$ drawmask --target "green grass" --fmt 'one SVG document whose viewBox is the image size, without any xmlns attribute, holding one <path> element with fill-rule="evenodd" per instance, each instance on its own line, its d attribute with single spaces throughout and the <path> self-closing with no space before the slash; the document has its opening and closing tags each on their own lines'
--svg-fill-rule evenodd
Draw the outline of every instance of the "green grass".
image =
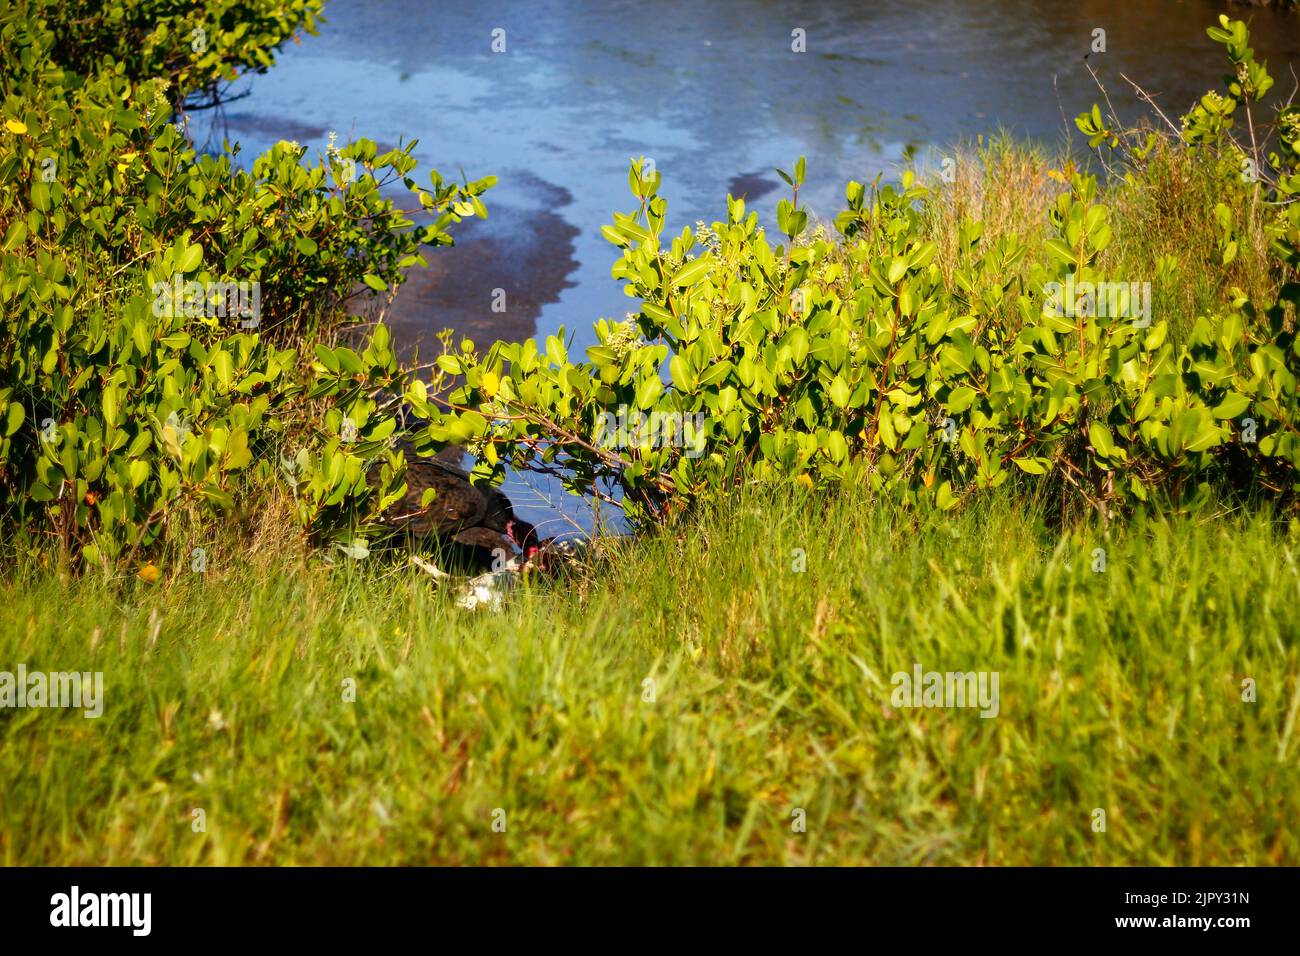
<svg viewBox="0 0 1300 956">
<path fill-rule="evenodd" d="M 1252 219 L 1246 203 L 1237 209 L 1242 246 L 1238 257 L 1227 267 L 1222 265 L 1219 247 L 1222 232 L 1213 215 L 1220 200 L 1236 206 L 1240 200 L 1224 193 L 1224 170 L 1211 158 L 1162 142 L 1153 149 L 1141 175 L 1122 177 L 1123 167 L 1115 166 L 1111 177 L 1093 155 L 1083 165 L 1100 179 L 1098 201 L 1108 208 L 1114 239 L 1096 263 L 1102 275 L 1113 281 L 1152 282 L 1152 312 L 1161 319 L 1168 317 L 1175 340 L 1185 336 L 1199 316 L 1221 314 L 1240 288 L 1258 305 L 1276 301 L 1285 274 L 1270 256 L 1263 239 L 1264 205 Z M 1061 173 L 1076 167 L 1064 150 L 1027 142 L 1002 132 L 954 148 L 953 182 L 945 183 L 933 175 L 927 180 L 937 197 L 926 213 L 927 235 L 939 244 L 938 264 L 949 273 L 957 258 L 959 229 L 967 217 L 983 223 L 982 247 L 987 249 L 1006 236 L 1015 236 L 1028 252 L 1014 273 L 1027 282 L 1031 263 L 1047 261 L 1044 244 L 1051 233 L 1049 212 L 1057 196 L 1068 190 Z M 1177 261 L 1172 277 L 1161 282 L 1156 275 L 1156 261 L 1167 254 Z M 1017 328 L 1013 296 L 999 314 L 1002 324 Z"/>
<path fill-rule="evenodd" d="M 587 578 L 519 593 L 500 614 L 462 612 L 409 571 L 370 563 L 331 569 L 282 549 L 214 556 L 207 575 L 182 574 L 157 586 L 15 574 L 0 593 L 0 669 L 103 670 L 107 709 L 98 721 L 57 710 L 0 710 L 0 862 L 7 864 L 1300 864 L 1297 617 L 1300 535 L 1259 516 L 1215 515 L 1053 533 L 1009 495 L 978 502 L 949 523 L 921 529 L 862 498 L 749 493 L 723 511 L 632 544 L 612 545 Z M 1001 714 L 986 720 L 970 709 L 894 709 L 889 678 L 917 661 L 928 670 L 1000 672 Z M 1255 679 L 1258 701 L 1242 702 L 1242 678 Z M 791 832 L 794 807 L 806 811 L 806 833 Z M 793 548 L 806 549 L 807 571 L 792 571 Z M 192 809 L 205 810 L 206 833 L 192 829 Z M 356 680 L 356 703 L 343 702 L 344 679 Z M 1106 832 L 1092 830 L 1094 808 L 1106 810 Z M 1106 571 L 1092 571 L 1096 547 L 1106 548 Z M 506 832 L 493 832 L 494 809 L 506 810 Z"/>
</svg>

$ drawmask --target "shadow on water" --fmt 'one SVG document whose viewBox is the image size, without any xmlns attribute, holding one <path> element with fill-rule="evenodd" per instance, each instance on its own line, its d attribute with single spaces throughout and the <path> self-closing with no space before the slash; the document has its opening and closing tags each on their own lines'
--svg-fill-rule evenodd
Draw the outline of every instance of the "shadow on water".
<svg viewBox="0 0 1300 956">
<path fill-rule="evenodd" d="M 386 319 L 405 355 L 418 346 L 428 355 L 439 328 L 453 328 L 458 340 L 465 336 L 484 347 L 496 339 L 521 340 L 533 335 L 544 304 L 557 301 L 564 290 L 573 286 L 571 276 L 579 267 L 573 253 L 578 229 L 563 217 L 563 209 L 573 201 L 568 191 L 536 179 L 527 170 L 513 174 L 542 200 L 532 209 L 497 210 L 486 220 L 466 219 L 456 229 L 456 246 L 426 251 L 427 268 L 410 269 Z M 438 325 L 430 324 L 430 316 L 438 316 Z M 520 220 L 528 224 L 527 230 L 519 228 Z"/>
</svg>

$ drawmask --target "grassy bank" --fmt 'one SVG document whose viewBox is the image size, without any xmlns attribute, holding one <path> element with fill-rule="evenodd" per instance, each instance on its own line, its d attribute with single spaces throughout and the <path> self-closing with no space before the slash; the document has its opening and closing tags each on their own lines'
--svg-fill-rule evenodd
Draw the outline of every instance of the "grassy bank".
<svg viewBox="0 0 1300 956">
<path fill-rule="evenodd" d="M 1282 281 L 1270 263 L 1260 215 L 1247 217 L 1241 230 L 1244 237 L 1239 255 L 1226 267 L 1214 254 L 1223 233 L 1213 212 L 1221 197 L 1221 173 L 1212 161 L 1160 142 L 1152 151 L 1142 176 L 1122 177 L 1123 168 L 1114 166 L 1098 197 L 1110 213 L 1115 238 L 1099 259 L 1104 275 L 1155 279 L 1156 262 L 1171 255 L 1175 262 L 1166 281 L 1154 281 L 1152 313 L 1170 321 L 1170 333 L 1182 341 L 1198 316 L 1221 314 L 1236 288 L 1258 303 L 1275 301 Z M 1031 263 L 1043 261 L 1045 243 L 1051 236 L 1049 213 L 1062 188 L 1063 173 L 1076 167 L 1065 150 L 1021 141 L 1004 132 L 972 141 L 953 149 L 952 181 L 930 178 L 937 200 L 926 208 L 926 232 L 940 247 L 939 260 L 949 282 L 959 256 L 961 227 L 967 219 L 983 223 L 983 245 L 988 248 L 1009 237 L 1025 245 L 1027 253 L 1014 274 L 1028 281 Z M 1010 308 L 999 315 L 1003 322 L 1014 321 Z M 1095 160 L 1089 168 L 1100 175 L 1106 172 Z"/>
<path fill-rule="evenodd" d="M 521 592 L 500 615 L 464 613 L 406 569 L 302 563 L 286 569 L 283 552 L 215 557 L 208 571 L 121 591 L 44 574 L 23 585 L 6 584 L 0 606 L 0 659 L 46 670 L 103 670 L 106 708 L 99 720 L 53 710 L 0 710 L 0 863 L 332 864 L 373 863 L 1300 864 L 1296 608 L 1300 536 L 1259 516 L 1217 515 L 1057 534 L 1008 497 L 979 502 L 945 525 L 919 530 L 850 496 L 827 500 L 798 492 L 746 497 L 725 511 L 596 558 L 585 580 Z M 891 707 L 891 676 L 919 662 L 926 670 L 999 672 L 1000 712 Z M 795 807 L 806 811 L 806 833 L 792 832 Z M 1243 702 L 1242 679 L 1253 678 L 1258 700 Z M 356 702 L 344 702 L 345 680 L 355 680 Z M 505 810 L 505 833 L 492 829 L 496 809 Z"/>
</svg>

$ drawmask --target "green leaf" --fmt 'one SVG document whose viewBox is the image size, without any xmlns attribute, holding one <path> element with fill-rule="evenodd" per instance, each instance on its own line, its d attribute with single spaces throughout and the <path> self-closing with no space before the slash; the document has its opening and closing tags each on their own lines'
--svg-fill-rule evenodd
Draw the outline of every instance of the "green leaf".
<svg viewBox="0 0 1300 956">
<path fill-rule="evenodd" d="M 1250 406 L 1250 399 L 1246 396 L 1231 390 L 1220 403 L 1214 407 L 1213 414 L 1216 419 L 1230 419 L 1235 418 L 1245 412 Z"/>
<path fill-rule="evenodd" d="M 946 511 L 950 510 L 957 505 L 958 499 L 953 496 L 950 481 L 944 481 L 938 486 L 935 496 L 935 503 L 940 510 Z"/>
<path fill-rule="evenodd" d="M 613 227 L 626 237 L 639 243 L 652 239 L 652 233 L 635 221 L 624 217 Z"/>
<path fill-rule="evenodd" d="M 679 391 L 688 392 L 694 391 L 697 384 L 686 360 L 679 354 L 672 357 L 669 364 L 670 373 L 674 384 Z"/>
<path fill-rule="evenodd" d="M 966 411 L 971 405 L 977 393 L 973 388 L 966 386 L 961 386 L 950 391 L 946 406 L 948 411 L 952 414 L 959 414 Z"/>
<path fill-rule="evenodd" d="M 212 357 L 212 365 L 218 380 L 224 389 L 229 389 L 233 376 L 233 363 L 230 353 L 223 349 L 218 349 Z"/>
<path fill-rule="evenodd" d="M 186 273 L 193 272 L 202 262 L 203 250 L 200 244 L 190 244 L 185 250 L 177 262 L 176 267 L 179 272 Z"/>
<path fill-rule="evenodd" d="M 22 424 L 25 418 L 25 411 L 22 405 L 17 402 L 11 402 L 6 409 L 5 437 L 12 436 Z"/>
<path fill-rule="evenodd" d="M 234 508 L 234 500 L 232 495 L 228 492 L 215 485 L 208 484 L 201 489 L 203 496 L 223 510 L 228 512 Z"/>
<path fill-rule="evenodd" d="M 1051 256 L 1064 264 L 1072 263 L 1075 259 L 1075 252 L 1062 240 L 1058 238 L 1054 238 L 1048 240 L 1045 244 L 1045 248 Z"/>
<path fill-rule="evenodd" d="M 636 404 L 641 409 L 648 409 L 653 405 L 663 390 L 663 386 L 658 376 L 643 379 L 638 385 L 636 391 Z"/>
<path fill-rule="evenodd" d="M 699 374 L 697 381 L 699 387 L 712 385 L 725 380 L 732 371 L 733 367 L 730 361 L 724 360 L 712 364 Z"/>
<path fill-rule="evenodd" d="M 1090 423 L 1089 430 L 1089 437 L 1093 448 L 1104 458 L 1112 457 L 1115 451 L 1113 438 L 1109 430 L 1102 422 L 1095 420 Z"/>
<path fill-rule="evenodd" d="M 681 267 L 672 279 L 670 285 L 674 287 L 690 287 L 704 278 L 710 270 L 712 263 L 708 257 L 703 257 L 688 262 Z"/>
<path fill-rule="evenodd" d="M 837 407 L 842 409 L 847 406 L 851 392 L 849 386 L 842 376 L 836 375 L 828 391 L 829 396 L 831 400 Z"/>
<path fill-rule="evenodd" d="M 1012 459 L 1013 463 L 1023 471 L 1029 474 L 1036 475 L 1042 475 L 1049 472 L 1051 465 L 1051 460 L 1043 457 L 1021 457 Z"/>
<path fill-rule="evenodd" d="M 322 343 L 315 344 L 315 352 L 318 359 L 325 368 L 330 372 L 337 374 L 340 369 L 339 360 L 333 351 Z"/>
<path fill-rule="evenodd" d="M 790 331 L 787 338 L 791 351 L 791 358 L 796 366 L 802 366 L 808 354 L 810 344 L 808 334 L 802 326 L 797 326 Z"/>
<path fill-rule="evenodd" d="M 20 218 L 16 218 L 11 224 L 9 229 L 6 235 L 3 247 L 4 251 L 8 252 L 25 242 L 28 232 L 26 221 Z"/>
</svg>

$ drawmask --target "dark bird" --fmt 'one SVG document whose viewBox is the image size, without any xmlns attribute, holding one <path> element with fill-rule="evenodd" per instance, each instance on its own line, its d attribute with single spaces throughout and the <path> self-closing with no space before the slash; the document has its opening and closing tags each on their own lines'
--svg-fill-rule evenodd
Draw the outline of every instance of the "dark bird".
<svg viewBox="0 0 1300 956">
<path fill-rule="evenodd" d="M 493 565 L 498 559 L 512 555 L 516 546 L 524 552 L 525 560 L 531 559 L 538 549 L 539 542 L 535 526 L 515 516 L 510 499 L 499 490 L 490 486 L 474 484 L 465 470 L 438 459 L 419 456 L 408 441 L 396 443 L 406 460 L 406 494 L 387 511 L 388 521 L 417 535 L 435 535 L 444 545 L 449 559 L 456 564 L 477 570 L 499 569 Z M 421 504 L 427 489 L 434 489 L 435 495 L 426 507 Z"/>
</svg>

